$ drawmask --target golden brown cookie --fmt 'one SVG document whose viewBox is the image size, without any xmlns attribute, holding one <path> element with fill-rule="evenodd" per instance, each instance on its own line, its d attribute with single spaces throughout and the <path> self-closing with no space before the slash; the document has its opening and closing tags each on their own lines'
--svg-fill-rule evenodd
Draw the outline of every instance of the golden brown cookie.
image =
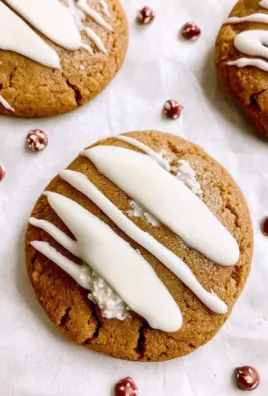
<svg viewBox="0 0 268 396">
<path fill-rule="evenodd" d="M 89 16 L 83 21 L 84 27 L 90 27 L 95 34 L 101 39 L 108 53 L 102 52 L 83 30 L 81 34 L 83 42 L 92 47 L 94 54 L 90 54 L 87 49 L 81 48 L 75 51 L 68 51 L 52 42 L 40 33 L 37 33 L 59 54 L 62 69 L 55 69 L 44 66 L 14 52 L 0 50 L 0 96 L 5 100 L 0 102 L 0 113 L 13 116 L 28 117 L 44 117 L 58 115 L 75 109 L 91 100 L 106 87 L 119 70 L 125 58 L 128 44 L 128 26 L 125 14 L 118 0 L 106 0 L 110 11 L 110 16 L 106 15 L 99 0 L 92 0 L 89 5 L 112 27 L 113 31 L 106 29 Z M 67 0 L 59 0 L 66 4 Z"/>
<path fill-rule="evenodd" d="M 234 44 L 234 39 L 239 33 L 250 30 L 268 30 L 268 24 L 256 22 L 243 22 L 241 23 L 223 25 L 218 35 L 216 43 L 216 50 L 215 55 L 216 63 L 222 82 L 236 102 L 237 102 L 245 114 L 263 135 L 268 136 L 268 76 L 267 72 L 256 67 L 248 66 L 239 68 L 233 65 L 228 65 L 228 62 L 236 60 L 240 58 L 258 58 L 267 61 L 266 59 L 256 56 L 252 56 L 246 55 L 237 50 Z M 257 13 L 268 14 L 268 9 L 261 6 L 259 0 L 240 0 L 236 5 L 231 12 L 230 17 L 242 17 Z"/>
<path fill-rule="evenodd" d="M 253 236 L 250 215 L 243 195 L 229 174 L 199 147 L 174 135 L 151 131 L 133 132 L 126 134 L 147 145 L 157 152 L 164 150 L 165 154 L 174 161 L 181 159 L 187 160 L 196 172 L 196 178 L 200 182 L 203 193 L 203 201 L 235 238 L 240 248 L 240 260 L 234 267 L 223 267 L 215 264 L 196 251 L 190 248 L 166 226 L 153 227 L 140 217 L 128 217 L 139 227 L 152 235 L 161 243 L 185 261 L 206 289 L 214 291 L 228 306 L 228 314 L 222 315 L 213 313 L 203 305 L 200 301 L 181 281 L 153 256 L 127 236 L 89 199 L 57 176 L 48 185 L 47 190 L 56 192 L 74 200 L 105 222 L 119 235 L 140 251 L 169 290 L 183 312 L 183 327 L 175 333 L 167 333 L 152 329 L 144 319 L 132 312 L 130 317 L 123 321 L 103 318 L 98 307 L 87 299 L 88 293 L 54 263 L 35 250 L 29 243 L 34 240 L 46 241 L 63 254 L 79 263 L 77 259 L 69 253 L 44 231 L 31 225 L 28 226 L 25 243 L 27 270 L 38 300 L 50 318 L 65 335 L 90 349 L 119 358 L 137 361 L 163 361 L 188 354 L 212 339 L 227 319 L 244 286 L 250 270 L 253 247 Z M 84 173 L 105 196 L 126 214 L 129 207 L 129 197 L 96 170 L 95 166 L 85 157 L 80 156 L 67 168 Z M 48 220 L 72 237 L 70 232 L 48 204 L 46 196 L 40 196 L 31 215 L 36 218 Z M 113 138 L 98 141 L 97 145 L 113 145 L 139 151 L 131 145 Z"/>
</svg>

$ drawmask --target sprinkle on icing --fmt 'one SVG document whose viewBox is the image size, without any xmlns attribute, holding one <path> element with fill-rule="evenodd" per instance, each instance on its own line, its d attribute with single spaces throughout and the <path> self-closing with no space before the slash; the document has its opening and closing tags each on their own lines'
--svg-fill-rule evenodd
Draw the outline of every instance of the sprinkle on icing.
<svg viewBox="0 0 268 396">
<path fill-rule="evenodd" d="M 127 214 L 131 217 L 141 217 L 145 219 L 147 223 L 152 225 L 152 226 L 156 227 L 160 226 L 160 224 L 158 220 L 153 216 L 149 213 L 136 202 L 134 201 L 130 201 L 130 203 L 131 209 L 127 211 Z"/>
</svg>

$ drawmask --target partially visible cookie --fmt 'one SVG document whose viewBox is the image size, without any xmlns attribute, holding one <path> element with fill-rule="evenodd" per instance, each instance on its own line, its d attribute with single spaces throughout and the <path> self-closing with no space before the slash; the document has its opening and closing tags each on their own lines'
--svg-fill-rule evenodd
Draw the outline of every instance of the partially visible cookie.
<svg viewBox="0 0 268 396">
<path fill-rule="evenodd" d="M 73 50 L 67 49 L 49 39 L 40 31 L 44 23 L 37 14 L 33 16 L 37 21 L 35 26 L 41 26 L 38 30 L 31 26 L 32 31 L 42 38 L 43 45 L 36 37 L 32 37 L 30 31 L 26 32 L 29 37 L 29 48 L 25 49 L 30 55 L 33 51 L 34 59 L 40 59 L 42 51 L 53 58 L 59 57 L 60 68 L 50 67 L 40 63 L 18 53 L 0 49 L 0 113 L 13 116 L 28 117 L 44 117 L 53 116 L 71 111 L 93 99 L 96 95 L 102 91 L 120 69 L 126 54 L 128 43 L 128 26 L 125 14 L 118 0 L 93 0 L 89 2 L 85 0 L 75 1 L 60 0 L 68 9 L 71 16 L 77 22 L 77 30 L 81 36 L 81 48 L 67 41 L 68 25 L 61 31 L 66 33 L 67 46 L 77 48 Z M 16 43 L 11 40 L 11 32 L 6 43 L 6 48 L 17 47 L 20 51 L 23 44 L 16 39 Z M 51 27 L 49 23 L 43 27 L 49 33 L 55 33 L 56 29 Z M 15 0 L 8 0 L 9 5 L 16 4 L 20 7 L 20 3 Z M 36 50 L 31 50 L 31 39 L 37 46 Z M 0 12 L 8 12 L 2 3 Z M 5 32 L 1 30 L 0 34 L 6 37 Z M 19 17 L 13 24 L 19 23 Z M 58 21 L 59 28 L 62 25 Z M 53 14 L 51 18 L 53 23 Z M 25 24 L 21 29 L 25 28 Z"/>
<path fill-rule="evenodd" d="M 232 10 L 230 16 L 232 18 L 229 23 L 223 25 L 218 35 L 215 55 L 216 63 L 220 77 L 224 85 L 234 99 L 239 105 L 245 114 L 263 135 L 268 136 L 268 53 L 265 45 L 268 41 L 268 2 L 257 0 L 240 0 Z M 245 21 L 242 17 L 247 17 Z"/>
<path fill-rule="evenodd" d="M 174 135 L 152 131 L 128 133 L 122 136 L 135 139 L 134 144 L 143 144 L 151 150 L 150 155 L 139 157 L 140 162 L 154 167 L 156 182 L 160 176 L 170 178 L 168 174 L 169 164 L 174 175 L 169 181 L 177 189 L 177 183 L 196 205 L 202 204 L 202 209 L 211 211 L 219 221 L 224 233 L 218 244 L 223 251 L 217 259 L 222 265 L 217 264 L 195 249 L 191 248 L 173 231 L 131 198 L 117 186 L 113 175 L 120 175 L 121 167 L 114 166 L 111 155 L 119 149 L 118 161 L 126 155 L 125 162 L 131 156 L 144 152 L 127 141 L 122 141 L 115 137 L 103 140 L 88 150 L 104 150 L 108 154 L 103 157 L 110 165 L 99 163 L 98 168 L 85 156 L 79 156 L 68 168 L 71 172 L 64 172 L 50 182 L 45 191 L 58 193 L 40 197 L 36 204 L 27 230 L 25 244 L 27 270 L 38 300 L 50 318 L 65 335 L 90 349 L 119 358 L 137 361 L 162 361 L 189 354 L 212 339 L 227 319 L 244 286 L 250 270 L 253 246 L 252 226 L 248 209 L 243 195 L 229 174 L 199 147 Z M 123 301 L 96 275 L 89 274 L 91 293 L 87 289 L 87 279 L 79 256 L 85 257 L 95 265 L 99 254 L 103 254 L 103 277 L 110 276 L 120 277 L 119 290 L 127 279 L 133 292 L 139 296 L 139 285 L 132 276 L 133 267 L 128 267 L 130 263 L 125 249 L 131 249 L 137 260 L 144 259 L 154 270 L 161 285 L 165 285 L 176 304 L 176 309 L 170 304 L 175 316 L 179 308 L 182 313 L 182 326 L 175 321 L 177 331 L 165 331 L 159 330 L 163 314 L 160 300 L 155 313 L 159 320 L 153 329 L 137 311 L 147 305 L 148 294 L 157 301 L 157 292 L 151 294 L 150 283 L 146 285 L 148 293 L 141 302 L 136 302 L 135 309 L 129 311 Z M 111 231 L 129 244 L 111 253 L 106 227 L 98 239 L 98 220 L 93 228 L 90 224 L 92 217 L 85 218 L 89 212 L 102 221 L 101 226 L 107 225 Z M 185 279 L 189 276 L 189 268 L 204 289 L 197 288 L 204 298 L 203 302 L 174 274 L 181 265 L 180 258 L 187 266 L 184 273 Z M 238 262 L 222 262 L 225 251 L 227 256 L 237 243 L 240 257 Z M 166 200 L 162 202 L 162 213 L 166 213 L 169 207 L 178 201 L 179 196 L 173 201 L 161 184 L 158 190 L 166 194 Z M 79 244 L 86 226 L 90 235 L 84 239 L 82 250 L 78 251 L 73 232 Z M 176 264 L 171 271 L 163 262 L 172 252 Z M 193 215 L 185 220 L 198 230 L 200 218 Z M 111 254 L 115 260 L 113 268 L 117 268 L 121 259 L 128 270 L 111 270 Z M 151 254 L 142 245 L 146 240 L 148 250 L 153 243 L 149 236 L 153 236 L 155 254 Z M 131 178 L 121 180 L 123 184 L 135 185 L 134 173 Z M 215 247 L 212 234 L 208 239 L 208 250 Z M 142 262 L 137 262 L 136 270 L 143 276 Z M 71 270 L 72 277 L 55 264 L 55 260 L 67 270 Z M 230 249 L 225 249 L 225 239 L 227 235 L 231 242 Z M 210 309 L 205 305 L 208 296 L 214 301 Z M 152 163 L 150 157 L 156 158 L 162 166 Z M 141 243 L 134 242 L 133 235 L 141 237 Z M 191 232 L 189 238 L 200 239 L 200 231 L 195 237 Z M 84 194 L 93 193 L 94 202 Z M 55 211 L 65 217 L 65 224 Z M 207 235 L 206 225 L 202 231 L 206 239 Z M 155 255 L 165 253 L 160 261 Z M 156 191 L 151 190 L 150 202 Z M 78 209 L 76 220 L 71 218 Z M 84 207 L 87 211 L 79 218 Z M 141 236 L 139 229 L 146 232 Z M 79 265 L 71 264 L 66 258 Z M 99 243 L 105 243 L 100 250 Z M 66 175 L 72 179 L 66 181 Z M 218 254 L 218 247 L 213 253 Z M 238 259 L 235 252 L 234 261 Z M 180 218 L 179 223 L 186 221 Z M 176 180 L 175 175 L 183 184 Z M 102 172 L 108 172 L 106 177 Z"/>
</svg>

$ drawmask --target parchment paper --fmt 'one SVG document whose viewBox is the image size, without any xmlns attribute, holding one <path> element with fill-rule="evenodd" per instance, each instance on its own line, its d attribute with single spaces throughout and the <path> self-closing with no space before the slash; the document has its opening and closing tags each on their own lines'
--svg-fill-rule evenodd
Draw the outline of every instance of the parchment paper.
<svg viewBox="0 0 268 396">
<path fill-rule="evenodd" d="M 259 138 L 237 108 L 221 89 L 216 77 L 213 59 L 214 40 L 220 27 L 236 0 L 149 0 L 147 4 L 156 10 L 156 20 L 151 26 L 139 27 L 135 24 L 136 11 L 145 5 L 143 0 L 123 0 L 130 24 L 131 38 L 129 53 L 123 69 L 109 87 L 91 103 L 79 110 L 63 116 L 45 120 L 24 120 L 0 117 L 0 156 L 8 172 L 6 179 L 0 186 L 0 395 L 8 396 L 110 396 L 113 383 L 127 375 L 132 376 L 138 384 L 141 396 L 230 396 L 242 394 L 232 383 L 231 374 L 236 366 L 246 364 L 255 366 L 260 372 L 262 379 L 261 387 L 254 392 L 254 396 L 266 396 L 268 391 L 268 239 L 261 234 L 259 226 L 262 217 L 268 214 L 268 142 Z M 243 190 L 251 210 L 255 234 L 255 254 L 252 272 L 246 287 L 228 322 L 210 343 L 187 357 L 160 364 L 140 364 L 116 360 L 91 352 L 68 341 L 53 326 L 37 303 L 24 269 L 23 239 L 28 216 L 37 198 L 49 181 L 73 159 L 83 147 L 101 138 L 131 130 L 141 130 L 147 128 L 168 131 L 186 138 L 200 145 L 229 170 Z M 49 134 L 49 146 L 40 154 L 28 153 L 24 147 L 26 133 L 33 128 L 41 128 Z M 179 28 L 190 19 L 202 26 L 203 34 L 195 44 L 179 40 Z M 166 120 L 161 117 L 161 109 L 164 101 L 171 98 L 178 99 L 184 107 L 182 119 L 175 121 Z"/>
</svg>

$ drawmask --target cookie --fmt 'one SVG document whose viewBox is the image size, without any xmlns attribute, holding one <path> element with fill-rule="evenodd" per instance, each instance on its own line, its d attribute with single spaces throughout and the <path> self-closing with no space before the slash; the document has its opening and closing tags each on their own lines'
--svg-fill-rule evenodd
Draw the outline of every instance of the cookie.
<svg viewBox="0 0 268 396">
<path fill-rule="evenodd" d="M 253 247 L 253 236 L 250 215 L 243 195 L 229 174 L 199 147 L 174 135 L 152 131 L 130 133 L 103 140 L 85 151 L 64 171 L 50 182 L 44 195 L 39 198 L 32 213 L 25 239 L 26 263 L 29 276 L 38 300 L 52 321 L 68 337 L 90 349 L 118 358 L 136 361 L 163 361 L 189 354 L 213 338 L 227 319 L 244 286 L 250 270 Z"/>
<path fill-rule="evenodd" d="M 42 0 L 36 8 L 34 0 L 31 8 L 26 1 L 8 0 L 6 5 L 0 2 L 0 33 L 2 49 L 0 53 L 0 113 L 13 116 L 28 117 L 47 117 L 65 113 L 85 104 L 102 91 L 118 72 L 124 60 L 128 44 L 128 26 L 125 14 L 118 0 L 93 0 L 89 2 L 85 0 L 52 0 L 48 1 Z M 15 28 L 18 34 L 11 34 Z M 2 23 L 5 19 L 9 23 Z"/>
<path fill-rule="evenodd" d="M 255 126 L 264 136 L 268 136 L 268 52 L 264 45 L 268 40 L 268 2 L 265 0 L 240 0 L 231 12 L 230 17 L 222 27 L 217 38 L 215 55 L 216 63 L 222 82 L 236 102 L 237 102 L 245 114 Z"/>
</svg>

